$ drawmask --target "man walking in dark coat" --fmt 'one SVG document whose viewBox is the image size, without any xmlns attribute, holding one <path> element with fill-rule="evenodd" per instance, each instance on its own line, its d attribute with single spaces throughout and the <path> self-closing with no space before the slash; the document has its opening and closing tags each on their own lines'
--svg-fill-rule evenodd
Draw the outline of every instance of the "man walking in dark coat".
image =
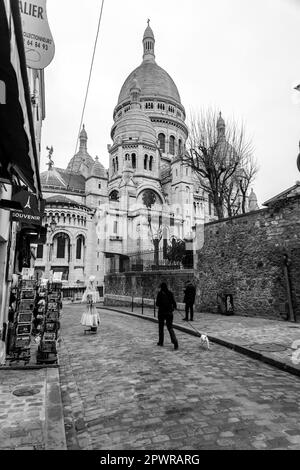
<svg viewBox="0 0 300 470">
<path fill-rule="evenodd" d="M 185 313 L 185 318 L 182 320 L 188 321 L 189 311 L 190 313 L 190 321 L 193 321 L 193 306 L 195 301 L 196 291 L 195 286 L 191 283 L 193 282 L 189 281 L 186 286 L 184 293 Z"/>
<path fill-rule="evenodd" d="M 156 304 L 158 308 L 158 313 L 159 335 L 159 341 L 156 345 L 163 346 L 164 338 L 164 324 L 166 320 L 166 325 L 170 335 L 171 341 L 174 346 L 174 350 L 178 350 L 178 342 L 175 333 L 173 329 L 173 310 L 177 308 L 177 305 L 173 293 L 169 291 L 166 283 L 162 283 L 160 287 L 161 289 L 157 295 Z"/>
</svg>

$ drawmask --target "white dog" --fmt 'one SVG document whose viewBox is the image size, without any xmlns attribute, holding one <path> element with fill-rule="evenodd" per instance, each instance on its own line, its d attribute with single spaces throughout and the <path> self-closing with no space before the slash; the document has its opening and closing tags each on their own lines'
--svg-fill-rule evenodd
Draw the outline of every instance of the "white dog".
<svg viewBox="0 0 300 470">
<path fill-rule="evenodd" d="M 208 335 L 202 334 L 200 336 L 200 342 L 201 346 L 202 346 L 207 349 L 209 349 L 209 340 L 207 336 Z"/>
</svg>

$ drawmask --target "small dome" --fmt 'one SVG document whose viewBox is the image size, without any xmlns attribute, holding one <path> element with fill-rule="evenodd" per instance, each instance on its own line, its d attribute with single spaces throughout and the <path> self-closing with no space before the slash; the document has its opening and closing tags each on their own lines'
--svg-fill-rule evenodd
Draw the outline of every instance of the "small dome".
<svg viewBox="0 0 300 470">
<path fill-rule="evenodd" d="M 116 127 L 114 135 L 114 141 L 116 142 L 118 138 L 129 140 L 127 139 L 131 138 L 138 138 L 142 140 L 153 144 L 154 142 L 156 145 L 156 133 L 154 128 L 149 117 L 140 109 L 136 108 L 131 109 L 121 118 Z"/>
<path fill-rule="evenodd" d="M 53 186 L 57 187 L 66 188 L 67 187 L 67 183 L 57 170 L 56 168 L 52 167 L 52 168 L 45 172 L 41 173 L 40 177 L 41 185 L 44 186 Z"/>
<path fill-rule="evenodd" d="M 95 162 L 91 168 L 90 175 L 91 176 L 106 178 L 106 172 L 104 167 L 100 162 L 98 157 L 96 155 Z"/>
</svg>

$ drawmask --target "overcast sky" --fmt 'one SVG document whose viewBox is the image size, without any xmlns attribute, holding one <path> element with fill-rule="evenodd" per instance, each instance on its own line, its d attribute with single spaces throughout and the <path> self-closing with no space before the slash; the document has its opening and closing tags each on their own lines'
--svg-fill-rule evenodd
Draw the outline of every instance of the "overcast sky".
<svg viewBox="0 0 300 470">
<path fill-rule="evenodd" d="M 157 63 L 171 75 L 177 86 L 186 111 L 204 109 L 210 106 L 222 111 L 224 119 L 229 118 L 244 122 L 248 136 L 252 139 L 260 171 L 253 186 L 260 205 L 269 198 L 294 184 L 300 177 L 296 164 L 300 134 L 300 93 L 292 89 L 300 82 L 300 0 L 105 0 L 99 39 L 84 120 L 88 136 L 88 150 L 93 159 L 97 154 L 104 165 L 108 169 L 107 144 L 111 143 L 110 132 L 113 121 L 113 112 L 122 85 L 128 74 L 142 62 L 142 39 L 148 17 L 156 39 L 155 51 Z M 47 0 L 48 18 L 56 47 L 55 60 L 45 69 L 46 91 L 46 118 L 43 125 L 41 171 L 46 171 L 46 145 L 53 145 L 55 166 L 65 168 L 74 153 L 101 4 L 101 0 Z"/>
</svg>

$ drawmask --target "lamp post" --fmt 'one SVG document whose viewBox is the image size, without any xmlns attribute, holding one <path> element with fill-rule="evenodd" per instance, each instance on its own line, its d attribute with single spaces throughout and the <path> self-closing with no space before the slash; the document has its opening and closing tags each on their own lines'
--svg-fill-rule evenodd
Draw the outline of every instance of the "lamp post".
<svg viewBox="0 0 300 470">
<path fill-rule="evenodd" d="M 299 173 L 300 171 L 300 141 L 299 144 L 299 153 L 297 159 L 297 166 Z M 299 92 L 300 92 L 300 84 L 299 84 L 295 87 L 293 88 Z"/>
<path fill-rule="evenodd" d="M 55 220 L 53 216 L 49 224 L 50 225 L 46 225 L 47 229 L 47 235 L 48 257 L 48 261 L 50 264 L 51 258 L 51 234 L 54 233 L 57 225 L 56 221 Z"/>
</svg>

